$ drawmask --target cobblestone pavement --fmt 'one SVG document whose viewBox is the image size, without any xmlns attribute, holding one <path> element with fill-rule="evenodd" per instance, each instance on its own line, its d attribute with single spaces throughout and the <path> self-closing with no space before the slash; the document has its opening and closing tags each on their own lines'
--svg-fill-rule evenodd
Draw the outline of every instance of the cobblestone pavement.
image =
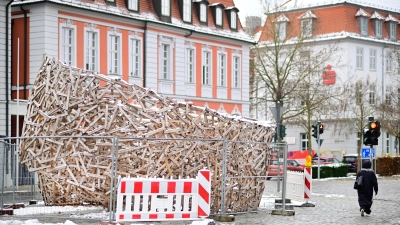
<svg viewBox="0 0 400 225">
<path fill-rule="evenodd" d="M 400 176 L 395 177 L 382 177 L 378 178 L 379 188 L 378 194 L 375 198 L 372 208 L 372 214 L 369 216 L 361 217 L 357 199 L 357 192 L 353 188 L 354 179 L 322 180 L 313 180 L 312 187 L 312 195 L 310 200 L 316 207 L 295 207 L 295 216 L 289 216 L 271 215 L 271 207 L 262 209 L 255 213 L 251 213 L 239 214 L 235 216 L 235 222 L 215 222 L 216 225 L 237 225 L 292 224 L 318 224 L 322 225 L 333 224 L 360 224 L 400 225 Z M 156 222 L 124 223 L 127 224 L 141 224 L 148 225 L 152 224 L 169 225 L 180 225 L 191 224 L 193 221 L 175 221 L 173 222 Z M 85 225 L 98 224 L 98 220 L 94 220 L 71 218 L 67 219 L 77 224 Z M 42 218 L 36 218 L 41 222 L 54 223 L 61 222 L 65 222 L 65 218 L 50 217 Z M 12 217 L 0 217 L 0 220 L 10 219 Z M 266 182 L 272 182 L 277 183 L 272 180 Z M 23 220 L 23 218 L 13 218 Z M 269 195 L 272 193 L 264 193 Z"/>
</svg>

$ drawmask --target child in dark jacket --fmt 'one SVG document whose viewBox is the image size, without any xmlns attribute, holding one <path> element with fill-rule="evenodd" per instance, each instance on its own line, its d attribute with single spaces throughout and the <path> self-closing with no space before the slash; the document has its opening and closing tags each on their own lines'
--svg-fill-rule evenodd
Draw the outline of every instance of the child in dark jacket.
<svg viewBox="0 0 400 225">
<path fill-rule="evenodd" d="M 377 178 L 375 173 L 371 168 L 371 162 L 369 161 L 365 161 L 362 165 L 362 169 L 358 172 L 357 177 L 357 178 L 361 176 L 362 176 L 362 185 L 358 187 L 357 191 L 358 193 L 358 200 L 360 208 L 361 214 L 361 216 L 364 216 L 364 211 L 368 216 L 371 212 L 371 210 L 373 195 L 374 190 L 376 196 L 378 192 L 378 185 Z"/>
</svg>

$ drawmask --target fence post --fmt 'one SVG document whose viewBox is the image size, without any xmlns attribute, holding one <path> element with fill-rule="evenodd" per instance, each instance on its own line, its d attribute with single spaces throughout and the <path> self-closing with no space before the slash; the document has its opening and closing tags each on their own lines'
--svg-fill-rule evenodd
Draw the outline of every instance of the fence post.
<svg viewBox="0 0 400 225">
<path fill-rule="evenodd" d="M 227 147 L 227 141 L 224 137 L 223 142 L 222 159 L 222 177 L 221 194 L 221 209 L 222 215 L 225 215 L 226 211 L 225 206 L 226 185 L 226 171 Z"/>
<path fill-rule="evenodd" d="M 110 210 L 109 218 L 109 222 L 111 222 L 113 220 L 115 220 L 115 205 L 114 196 L 116 189 L 115 190 L 116 184 L 115 180 L 116 178 L 117 171 L 118 165 L 117 167 L 118 161 L 118 151 L 119 137 L 115 136 L 113 137 L 113 141 L 112 154 L 111 152 L 112 158 L 111 171 L 111 175 L 110 180 L 111 178 L 110 187 L 110 199 L 109 212 Z"/>
<path fill-rule="evenodd" d="M 6 160 L 6 150 L 5 139 L 1 139 L 3 140 L 0 140 L 0 148 L 2 159 L 2 185 L 1 202 L 1 210 L 3 210 L 4 200 L 5 177 L 6 167 L 5 168 Z"/>
</svg>

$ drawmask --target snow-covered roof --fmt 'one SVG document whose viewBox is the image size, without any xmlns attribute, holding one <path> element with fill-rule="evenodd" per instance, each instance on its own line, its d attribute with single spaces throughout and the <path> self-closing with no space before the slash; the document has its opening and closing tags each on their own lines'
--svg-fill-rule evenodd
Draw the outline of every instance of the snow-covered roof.
<svg viewBox="0 0 400 225">
<path fill-rule="evenodd" d="M 25 0 L 23 1 L 17 0 L 12 3 L 12 6 L 17 6 L 26 4 L 30 3 L 47 2 L 51 2 L 63 5 L 73 6 L 72 7 L 105 13 L 113 14 L 122 17 L 145 21 L 148 21 L 165 25 L 175 27 L 191 30 L 195 32 L 223 37 L 230 38 L 242 41 L 255 43 L 254 39 L 242 30 L 237 31 L 232 31 L 228 29 L 216 29 L 215 27 L 211 26 L 206 27 L 194 24 L 188 24 L 181 21 L 172 17 L 170 23 L 159 20 L 157 16 L 150 12 L 140 13 L 140 14 L 131 12 L 121 7 L 107 5 L 96 2 L 88 2 L 80 0 Z M 220 4 L 222 3 L 213 3 L 217 5 Z"/>
<path fill-rule="evenodd" d="M 229 10 L 236 9 L 238 11 L 240 10 L 238 8 L 234 6 L 229 6 L 231 7 L 226 7 L 225 10 Z"/>
<path fill-rule="evenodd" d="M 283 14 L 280 15 L 280 16 L 276 18 L 273 22 L 290 22 L 289 18 L 287 17 Z"/>
<path fill-rule="evenodd" d="M 304 19 L 317 18 L 316 15 L 311 12 L 311 10 L 309 10 L 303 14 L 302 15 L 297 18 L 299 19 Z"/>
<path fill-rule="evenodd" d="M 385 21 L 389 21 L 398 22 L 400 21 L 394 17 L 390 14 L 388 14 L 388 15 L 385 19 Z"/>
<path fill-rule="evenodd" d="M 371 19 L 373 19 L 384 20 L 385 18 L 377 12 L 376 11 L 372 14 Z"/>
<path fill-rule="evenodd" d="M 367 17 L 371 17 L 371 15 L 366 12 L 361 8 L 360 8 L 355 15 L 356 17 L 360 16 Z"/>
</svg>

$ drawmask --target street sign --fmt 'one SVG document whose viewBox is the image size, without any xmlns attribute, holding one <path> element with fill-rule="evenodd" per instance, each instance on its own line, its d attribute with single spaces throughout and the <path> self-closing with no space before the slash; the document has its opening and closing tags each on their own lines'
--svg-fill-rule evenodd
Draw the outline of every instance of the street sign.
<svg viewBox="0 0 400 225">
<path fill-rule="evenodd" d="M 286 108 L 281 106 L 280 108 L 279 106 L 279 116 L 278 113 L 278 107 L 270 107 L 270 110 L 273 115 L 274 118 L 276 122 L 280 122 L 280 117 L 281 119 L 282 115 Z"/>
<path fill-rule="evenodd" d="M 362 154 L 361 152 L 362 159 L 369 159 L 370 157 L 370 148 L 362 148 Z M 371 149 L 373 150 L 372 154 L 372 158 L 375 158 L 375 148 Z"/>
<path fill-rule="evenodd" d="M 323 142 L 324 139 L 319 139 L 320 141 L 319 146 L 321 146 Z M 317 145 L 318 143 L 318 139 L 316 139 Z"/>
</svg>

